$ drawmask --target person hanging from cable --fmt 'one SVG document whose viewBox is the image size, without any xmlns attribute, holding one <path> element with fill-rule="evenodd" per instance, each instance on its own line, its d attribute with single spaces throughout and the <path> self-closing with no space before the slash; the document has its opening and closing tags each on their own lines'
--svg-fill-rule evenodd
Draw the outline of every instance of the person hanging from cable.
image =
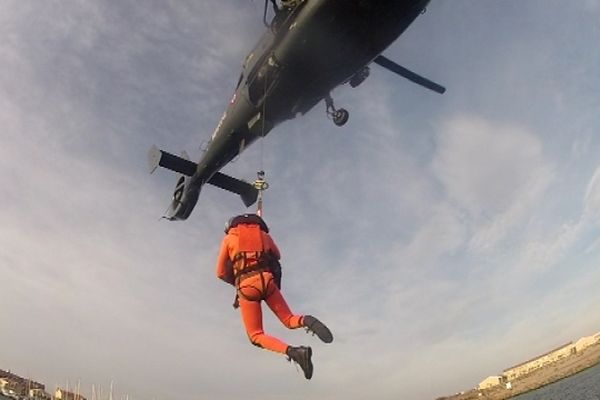
<svg viewBox="0 0 600 400">
<path fill-rule="evenodd" d="M 243 214 L 231 218 L 227 223 L 217 263 L 217 277 L 236 288 L 242 319 L 250 342 L 256 346 L 287 355 L 289 360 L 296 362 L 302 369 L 306 379 L 311 379 L 313 373 L 312 354 L 311 347 L 303 346 L 293 347 L 275 337 L 265 334 L 263 327 L 261 302 L 264 301 L 283 324 L 290 329 L 304 328 L 316 335 L 325 343 L 330 343 L 334 340 L 331 331 L 318 319 L 310 315 L 299 315 L 292 313 L 280 290 L 281 283 L 280 253 L 263 219 L 255 214 Z"/>
</svg>

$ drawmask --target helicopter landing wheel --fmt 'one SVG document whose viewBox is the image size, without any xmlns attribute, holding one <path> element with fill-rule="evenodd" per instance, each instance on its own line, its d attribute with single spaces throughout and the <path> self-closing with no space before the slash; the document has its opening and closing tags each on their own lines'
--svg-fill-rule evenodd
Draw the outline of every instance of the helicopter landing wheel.
<svg viewBox="0 0 600 400">
<path fill-rule="evenodd" d="M 333 113 L 333 121 L 336 126 L 340 126 L 340 127 L 346 124 L 349 118 L 349 113 L 346 109 L 340 108 Z"/>
</svg>

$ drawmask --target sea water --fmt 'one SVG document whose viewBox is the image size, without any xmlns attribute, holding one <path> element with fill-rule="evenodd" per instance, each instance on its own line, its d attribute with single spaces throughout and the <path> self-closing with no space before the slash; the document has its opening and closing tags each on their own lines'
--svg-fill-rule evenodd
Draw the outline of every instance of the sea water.
<svg viewBox="0 0 600 400">
<path fill-rule="evenodd" d="M 570 377 L 528 393 L 514 397 L 515 400 L 600 400 L 600 363 L 594 367 L 590 368 Z"/>
</svg>

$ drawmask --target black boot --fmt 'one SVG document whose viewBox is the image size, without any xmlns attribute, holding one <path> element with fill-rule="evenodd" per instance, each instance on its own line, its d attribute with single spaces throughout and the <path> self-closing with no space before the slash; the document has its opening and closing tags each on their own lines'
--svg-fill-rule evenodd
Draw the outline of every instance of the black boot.
<svg viewBox="0 0 600 400">
<path fill-rule="evenodd" d="M 298 364 L 303 369 L 304 375 L 306 379 L 311 379 L 313 372 L 313 365 L 311 360 L 312 354 L 312 348 L 303 346 L 297 347 L 288 346 L 286 353 L 290 360 L 292 360 Z"/>
<path fill-rule="evenodd" d="M 310 315 L 303 316 L 303 326 L 307 328 L 307 330 L 312 332 L 318 336 L 322 341 L 326 343 L 330 343 L 333 341 L 333 337 L 331 331 L 321 322 L 316 318 Z"/>
</svg>

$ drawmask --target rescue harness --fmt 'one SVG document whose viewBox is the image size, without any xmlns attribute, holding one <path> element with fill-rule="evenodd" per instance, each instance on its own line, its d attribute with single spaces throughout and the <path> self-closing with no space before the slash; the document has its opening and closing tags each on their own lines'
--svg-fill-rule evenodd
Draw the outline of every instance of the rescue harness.
<svg viewBox="0 0 600 400">
<path fill-rule="evenodd" d="M 263 212 L 263 207 L 262 194 L 269 186 L 265 179 L 265 174 L 262 170 L 257 172 L 257 179 L 254 183 L 254 187 L 259 191 L 258 201 L 258 205 L 256 214 L 244 214 L 233 217 L 227 222 L 224 233 L 228 234 L 231 228 L 237 227 L 238 233 L 238 251 L 231 261 L 232 282 L 237 289 L 236 296 L 233 305 L 236 309 L 239 305 L 239 296 L 246 298 L 241 292 L 241 280 L 256 275 L 260 275 L 262 288 L 266 288 L 265 278 L 263 273 L 268 272 L 272 274 L 275 285 L 280 289 L 281 287 L 281 265 L 277 257 L 269 251 L 265 251 L 263 240 L 262 241 L 263 233 L 269 234 L 269 228 L 262 218 Z M 267 294 L 263 293 L 260 300 L 266 300 Z"/>
<path fill-rule="evenodd" d="M 265 222 L 257 214 L 242 214 L 231 219 L 226 230 L 227 234 L 231 228 L 236 227 L 238 231 L 239 245 L 239 249 L 233 258 L 232 263 L 235 286 L 239 288 L 239 284 L 242 278 L 247 278 L 253 275 L 269 272 L 273 275 L 277 287 L 281 288 L 281 266 L 278 260 L 272 253 L 265 251 L 261 232 L 268 233 L 269 229 Z"/>
<path fill-rule="evenodd" d="M 237 284 L 242 276 L 247 275 L 253 272 L 258 272 L 261 270 L 266 270 L 267 264 L 265 258 L 265 253 L 262 238 L 262 232 L 264 228 L 256 222 L 252 223 L 245 222 L 245 223 L 238 222 L 236 226 L 239 234 L 239 248 L 238 252 L 233 259 L 233 267 L 234 277 Z"/>
</svg>

